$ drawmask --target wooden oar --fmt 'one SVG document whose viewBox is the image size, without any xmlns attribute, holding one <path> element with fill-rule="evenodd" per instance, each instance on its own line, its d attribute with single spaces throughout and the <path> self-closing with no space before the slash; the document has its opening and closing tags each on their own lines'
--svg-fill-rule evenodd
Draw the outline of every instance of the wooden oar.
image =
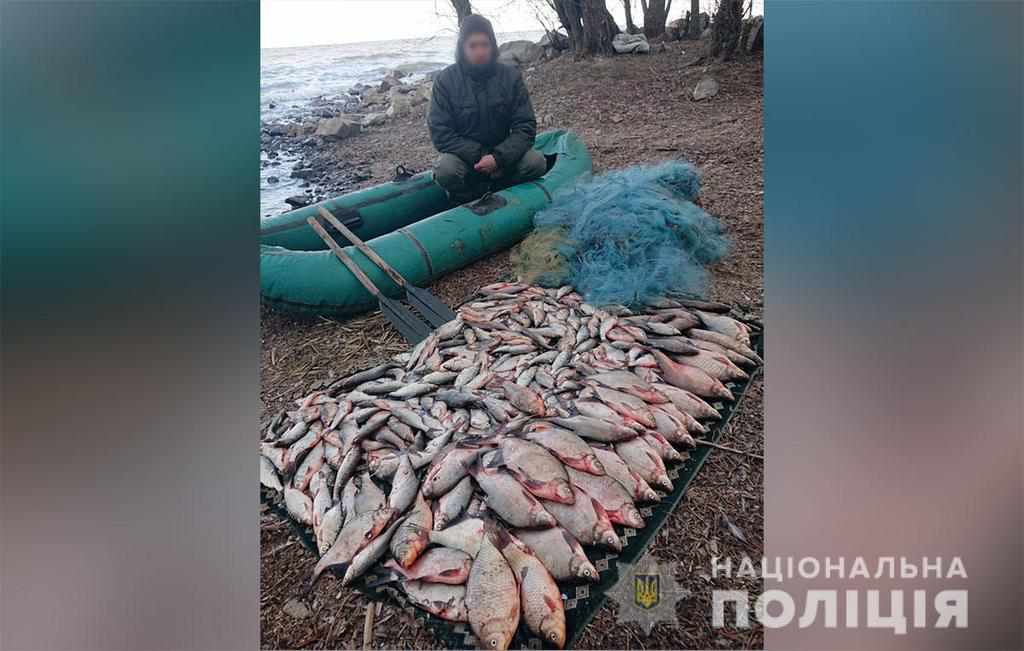
<svg viewBox="0 0 1024 651">
<path fill-rule="evenodd" d="M 433 329 L 429 323 L 418 317 L 413 310 L 399 301 L 389 298 L 382 293 L 356 263 L 346 254 L 342 248 L 314 217 L 310 216 L 306 220 L 336 256 L 371 294 L 378 299 L 381 311 L 387 319 L 409 343 L 415 344 L 420 342 L 430 334 Z"/>
<path fill-rule="evenodd" d="M 400 287 L 405 290 L 408 302 L 426 318 L 434 328 L 438 327 L 456 318 L 455 313 L 442 301 L 427 290 L 413 286 L 399 273 L 341 222 L 328 210 L 321 206 L 317 208 L 321 215 L 327 220 L 343 235 L 348 239 L 368 258 L 380 268 Z"/>
</svg>

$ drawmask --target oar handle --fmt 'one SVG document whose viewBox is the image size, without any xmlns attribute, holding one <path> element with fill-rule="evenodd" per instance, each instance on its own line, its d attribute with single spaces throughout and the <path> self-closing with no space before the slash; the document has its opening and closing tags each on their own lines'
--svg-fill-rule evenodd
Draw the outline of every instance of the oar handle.
<svg viewBox="0 0 1024 651">
<path fill-rule="evenodd" d="M 316 219 L 315 217 L 311 216 L 306 220 L 333 252 L 336 256 L 374 297 L 380 297 L 380 292 L 369 278 L 343 250 Z"/>
<path fill-rule="evenodd" d="M 318 210 L 322 216 L 326 219 L 343 235 L 348 239 L 368 258 L 384 271 L 399 287 L 406 288 L 408 283 L 401 275 L 386 262 L 374 251 L 359 238 L 329 211 L 322 206 L 318 206 Z"/>
</svg>

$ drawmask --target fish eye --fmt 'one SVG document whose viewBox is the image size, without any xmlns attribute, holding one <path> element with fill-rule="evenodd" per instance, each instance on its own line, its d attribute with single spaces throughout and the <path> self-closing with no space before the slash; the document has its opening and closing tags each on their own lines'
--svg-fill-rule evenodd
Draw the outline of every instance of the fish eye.
<svg viewBox="0 0 1024 651">
<path fill-rule="evenodd" d="M 492 647 L 496 647 L 497 645 L 497 641 L 496 639 L 492 639 L 490 642 L 490 646 Z"/>
</svg>

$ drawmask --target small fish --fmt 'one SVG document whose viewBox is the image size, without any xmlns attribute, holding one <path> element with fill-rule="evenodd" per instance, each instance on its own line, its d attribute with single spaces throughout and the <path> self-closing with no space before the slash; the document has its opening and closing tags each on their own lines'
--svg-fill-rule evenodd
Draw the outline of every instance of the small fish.
<svg viewBox="0 0 1024 651">
<path fill-rule="evenodd" d="M 603 442 L 613 442 L 626 440 L 638 436 L 636 431 L 624 425 L 604 420 L 582 416 L 575 416 L 567 418 L 550 418 L 551 422 L 555 424 L 571 430 L 582 437 Z"/>
<path fill-rule="evenodd" d="M 751 344 L 749 327 L 742 323 L 725 315 L 717 314 L 696 310 L 695 312 L 707 329 L 729 337 L 748 347 Z"/>
<path fill-rule="evenodd" d="M 350 480 L 356 488 L 354 495 L 353 507 L 351 513 L 353 517 L 364 513 L 383 509 L 387 503 L 387 498 L 385 494 L 376 484 L 368 473 L 365 472 L 357 478 Z M 346 515 L 349 515 L 350 511 L 346 511 Z"/>
<path fill-rule="evenodd" d="M 410 581 L 403 584 L 403 589 L 409 601 L 418 607 L 444 620 L 455 622 L 468 622 L 468 609 L 466 603 L 466 587 L 462 585 L 450 585 L 420 581 Z"/>
<path fill-rule="evenodd" d="M 286 461 L 288 450 L 287 448 L 276 447 L 271 443 L 266 442 L 261 443 L 260 452 L 261 456 L 267 459 L 279 473 L 285 473 L 286 469 Z"/>
<path fill-rule="evenodd" d="M 694 328 L 687 333 L 691 338 L 703 340 L 718 344 L 723 347 L 733 350 L 743 356 L 759 364 L 764 363 L 758 354 L 747 345 L 728 336 L 720 333 Z"/>
<path fill-rule="evenodd" d="M 540 527 L 553 526 L 556 520 L 533 495 L 509 473 L 495 469 L 488 469 L 474 466 L 471 471 L 475 480 L 487 497 L 487 507 L 513 527 Z"/>
<path fill-rule="evenodd" d="M 286 474 L 293 472 L 296 468 L 302 458 L 315 447 L 319 444 L 322 428 L 314 426 L 307 431 L 307 434 L 290 446 L 284 461 Z"/>
<path fill-rule="evenodd" d="M 402 525 L 395 533 L 391 540 L 391 551 L 394 557 L 402 567 L 408 568 L 417 560 L 429 543 L 429 533 L 432 527 L 432 512 L 430 506 L 421 494 L 417 492 L 414 506 Z"/>
<path fill-rule="evenodd" d="M 567 530 L 582 543 L 588 545 L 600 545 L 617 551 L 621 550 L 622 545 L 610 522 L 600 516 L 595 507 L 595 501 L 589 496 L 574 486 L 574 505 L 566 505 L 555 502 L 544 502 L 543 506 L 552 515 L 559 525 Z"/>
<path fill-rule="evenodd" d="M 672 445 L 665 437 L 655 430 L 649 430 L 640 437 L 664 460 L 676 462 L 681 461 L 685 458 L 672 447 Z"/>
<path fill-rule="evenodd" d="M 654 337 L 648 338 L 648 344 L 655 348 L 665 351 L 683 355 L 689 355 L 696 354 L 699 350 L 697 347 L 690 343 L 683 337 L 675 336 L 677 337 Z"/>
<path fill-rule="evenodd" d="M 403 518 L 393 523 L 356 554 L 347 568 L 342 580 L 343 587 L 349 585 L 357 578 L 363 574 L 380 559 L 388 548 L 393 535 L 398 527 L 403 523 Z"/>
<path fill-rule="evenodd" d="M 333 497 L 335 500 L 339 499 L 341 490 L 354 473 L 359 464 L 362 459 L 362 449 L 357 446 L 353 446 L 343 458 L 339 465 L 333 488 Z"/>
<path fill-rule="evenodd" d="M 455 487 L 442 495 L 434 503 L 434 530 L 440 530 L 446 527 L 458 518 L 466 509 L 475 489 L 472 479 L 467 476 L 458 482 Z"/>
<path fill-rule="evenodd" d="M 695 367 L 682 365 L 673 361 L 667 356 L 656 349 L 653 353 L 658 363 L 666 382 L 681 389 L 693 392 L 699 396 L 725 399 L 731 401 L 735 400 L 734 396 L 723 384 L 700 369 Z"/>
<path fill-rule="evenodd" d="M 425 375 L 422 379 L 423 382 L 438 386 L 450 384 L 454 381 L 457 376 L 457 373 L 449 371 L 436 371 Z"/>
<path fill-rule="evenodd" d="M 324 465 L 324 442 L 319 442 L 308 452 L 292 478 L 292 485 L 301 490 L 305 490 L 315 474 L 319 472 Z"/>
<path fill-rule="evenodd" d="M 468 471 L 482 451 L 481 447 L 469 447 L 464 444 L 450 446 L 445 450 L 439 452 L 427 473 L 423 482 L 422 491 L 425 497 L 429 498 L 438 497 L 448 492 L 467 475 Z"/>
<path fill-rule="evenodd" d="M 470 571 L 466 586 L 466 604 L 468 608 L 470 628 L 480 641 L 481 648 L 503 651 L 507 648 L 518 626 L 520 615 L 520 599 L 516 579 L 508 563 L 489 539 L 484 537 Z"/>
<path fill-rule="evenodd" d="M 305 436 L 310 425 L 302 419 L 292 425 L 289 429 L 276 440 L 275 445 L 285 447 L 289 446 L 300 439 Z"/>
<path fill-rule="evenodd" d="M 346 568 L 356 554 L 377 537 L 385 528 L 391 520 L 394 513 L 391 509 L 384 508 L 379 510 L 366 513 L 357 517 L 343 527 L 333 545 L 320 559 L 314 569 L 311 581 L 314 585 L 325 570 L 333 568 Z"/>
<path fill-rule="evenodd" d="M 284 490 L 282 484 L 272 461 L 265 456 L 260 455 L 260 481 L 262 485 L 268 488 L 279 492 Z"/>
<path fill-rule="evenodd" d="M 504 438 L 500 446 L 500 464 L 515 476 L 523 486 L 537 497 L 572 505 L 573 494 L 564 465 L 545 448 L 526 439 Z"/>
<path fill-rule="evenodd" d="M 515 575 L 519 588 L 519 596 L 522 612 L 522 617 L 528 629 L 559 649 L 564 648 L 565 638 L 565 613 L 559 589 L 553 577 L 540 560 L 522 543 L 514 539 L 506 530 L 495 526 L 491 531 L 490 541 L 497 547 Z"/>
<path fill-rule="evenodd" d="M 369 395 L 387 395 L 399 390 L 405 386 L 405 383 L 398 381 L 381 381 L 364 384 L 356 388 L 358 390 Z"/>
<path fill-rule="evenodd" d="M 719 420 L 721 417 L 718 411 L 698 396 L 688 391 L 670 385 L 660 384 L 655 386 L 658 390 L 668 397 L 673 405 L 679 410 L 697 419 L 706 419 Z"/>
<path fill-rule="evenodd" d="M 404 568 L 392 558 L 383 565 L 405 580 L 419 580 L 431 583 L 438 583 L 450 585 L 460 585 L 465 583 L 468 577 L 473 560 L 469 555 L 460 550 L 444 547 L 434 547 L 425 552 L 408 568 Z"/>
<path fill-rule="evenodd" d="M 669 401 L 649 384 L 640 378 L 635 373 L 625 370 L 618 371 L 607 371 L 590 376 L 588 380 L 602 385 L 634 396 L 649 403 L 661 403 Z"/>
<path fill-rule="evenodd" d="M 602 448 L 594 448 L 595 454 L 602 463 L 607 475 L 611 477 L 624 486 L 636 501 L 649 503 L 659 501 L 659 496 L 649 484 L 626 464 L 615 451 Z"/>
<path fill-rule="evenodd" d="M 611 522 L 634 528 L 642 528 L 645 523 L 639 511 L 636 507 L 628 490 L 609 475 L 595 476 L 572 469 L 568 469 L 569 475 L 575 487 L 581 490 L 603 506 Z"/>
<path fill-rule="evenodd" d="M 484 534 L 485 523 L 481 518 L 467 517 L 439 531 L 428 531 L 427 535 L 430 543 L 462 551 L 471 557 L 476 557 L 480 544 Z"/>
<path fill-rule="evenodd" d="M 644 426 L 650 428 L 656 427 L 656 421 L 654 415 L 648 407 L 645 401 L 633 395 L 620 391 L 597 385 L 594 389 L 597 396 L 602 402 L 610 407 L 619 414 Z"/>
<path fill-rule="evenodd" d="M 664 464 L 660 456 L 642 437 L 615 444 L 615 451 L 627 465 L 652 486 L 671 492 L 673 489 L 673 485 L 667 474 Z"/>
<path fill-rule="evenodd" d="M 575 537 L 563 528 L 557 526 L 545 529 L 515 529 L 513 533 L 521 541 L 538 557 L 557 580 L 583 580 L 589 582 L 599 582 L 599 574 L 586 555 L 582 547 Z"/>
<path fill-rule="evenodd" d="M 284 496 L 286 508 L 291 517 L 300 523 L 312 526 L 313 506 L 312 500 L 306 493 L 291 486 L 286 486 L 284 492 Z"/>
<path fill-rule="evenodd" d="M 749 375 L 732 362 L 725 355 L 702 350 L 694 355 L 677 357 L 677 361 L 681 364 L 693 366 L 699 368 L 720 381 L 725 382 L 733 380 L 744 380 L 749 379 Z"/>
<path fill-rule="evenodd" d="M 318 550 L 319 554 L 323 555 L 333 544 L 344 522 L 344 516 L 342 504 L 339 502 L 330 507 L 323 515 L 320 520 L 319 528 L 315 530 Z"/>
<path fill-rule="evenodd" d="M 347 390 L 364 383 L 381 378 L 390 370 L 396 366 L 392 363 L 388 362 L 369 369 L 365 370 L 335 381 L 328 387 L 328 391 L 336 395 L 338 392 Z"/>
<path fill-rule="evenodd" d="M 605 471 L 593 450 L 584 440 L 573 432 L 544 422 L 534 424 L 521 435 L 525 438 L 545 447 L 568 467 L 585 472 L 597 475 L 603 475 Z"/>
<path fill-rule="evenodd" d="M 398 468 L 392 479 L 392 486 L 387 505 L 398 514 L 402 514 L 415 500 L 419 487 L 419 482 L 412 465 L 409 455 L 405 454 L 401 456 Z"/>
</svg>

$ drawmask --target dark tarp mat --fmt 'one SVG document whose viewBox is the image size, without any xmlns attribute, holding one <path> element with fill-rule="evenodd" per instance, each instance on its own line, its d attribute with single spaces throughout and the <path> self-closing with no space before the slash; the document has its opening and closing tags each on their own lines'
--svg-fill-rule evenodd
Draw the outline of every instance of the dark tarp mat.
<svg viewBox="0 0 1024 651">
<path fill-rule="evenodd" d="M 647 525 L 640 531 L 615 524 L 616 531 L 625 544 L 623 550 L 618 553 L 592 547 L 584 548 L 600 575 L 598 583 L 558 583 L 564 599 L 566 618 L 566 648 L 572 648 L 590 622 L 606 601 L 608 591 L 615 586 L 619 578 L 617 563 L 636 564 L 671 513 L 677 508 L 688 486 L 714 449 L 708 446 L 699 446 L 689 452 L 689 458 L 681 463 L 666 462 L 675 489 L 656 504 L 639 507 Z M 476 640 L 467 623 L 452 623 L 434 616 L 408 603 L 403 592 L 389 583 L 369 588 L 366 583 L 374 583 L 384 575 L 369 572 L 350 586 L 371 599 L 397 605 L 423 623 L 441 644 L 452 649 L 477 649 Z M 759 365 L 746 381 L 724 383 L 737 398 L 734 403 L 716 402 L 712 404 L 722 416 L 703 438 L 716 443 L 744 400 L 750 386 L 763 370 Z M 306 547 L 318 555 L 315 541 L 311 533 L 290 518 L 284 507 L 272 499 L 270 491 L 261 490 L 262 501 L 290 523 Z M 533 635 L 521 624 L 509 647 L 513 649 L 535 649 L 550 648 L 543 640 Z M 763 331 L 751 334 L 751 346 L 763 357 Z"/>
</svg>

